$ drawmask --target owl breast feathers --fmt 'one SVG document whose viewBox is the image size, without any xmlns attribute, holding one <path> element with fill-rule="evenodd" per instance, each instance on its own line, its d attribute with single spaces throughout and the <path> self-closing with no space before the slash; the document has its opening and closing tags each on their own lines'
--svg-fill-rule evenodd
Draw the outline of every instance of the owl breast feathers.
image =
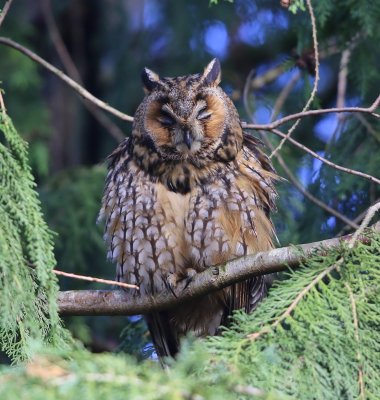
<svg viewBox="0 0 380 400">
<path fill-rule="evenodd" d="M 269 217 L 276 195 L 272 184 L 276 176 L 267 157 L 260 150 L 259 141 L 243 132 L 236 108 L 220 86 L 220 63 L 215 58 L 205 69 L 203 73 L 173 78 L 162 78 L 146 68 L 142 75 L 146 95 L 135 114 L 132 136 L 124 141 L 111 155 L 100 217 L 106 220 L 105 240 L 108 246 L 108 257 L 116 264 L 118 280 L 138 285 L 141 290 L 134 295 L 151 296 L 174 287 L 180 280 L 192 278 L 195 274 L 213 266 L 241 256 L 272 248 L 273 227 Z M 219 325 L 228 323 L 228 317 L 236 308 L 251 312 L 266 294 L 270 280 L 266 277 L 256 277 L 164 312 L 150 313 L 146 318 L 158 356 L 174 355 L 178 349 L 179 338 L 189 332 L 201 336 L 218 334 Z"/>
</svg>

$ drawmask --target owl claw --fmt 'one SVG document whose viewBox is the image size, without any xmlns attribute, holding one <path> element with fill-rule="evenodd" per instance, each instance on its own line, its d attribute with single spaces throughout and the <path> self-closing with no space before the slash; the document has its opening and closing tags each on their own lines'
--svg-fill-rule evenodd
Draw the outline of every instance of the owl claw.
<svg viewBox="0 0 380 400">
<path fill-rule="evenodd" d="M 186 271 L 185 284 L 183 290 L 187 290 L 186 289 L 192 281 L 194 277 L 197 273 L 194 269 L 190 268 L 189 267 Z"/>
<path fill-rule="evenodd" d="M 177 279 L 175 275 L 176 274 L 170 273 L 166 278 L 164 281 L 167 288 L 173 295 L 173 296 L 177 298 L 178 297 L 175 292 L 174 290 L 176 287 L 177 283 Z"/>
</svg>

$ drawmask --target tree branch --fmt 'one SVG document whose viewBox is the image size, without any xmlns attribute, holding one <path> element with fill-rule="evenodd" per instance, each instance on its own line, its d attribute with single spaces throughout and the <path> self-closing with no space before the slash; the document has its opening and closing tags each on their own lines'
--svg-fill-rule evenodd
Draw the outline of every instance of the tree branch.
<svg viewBox="0 0 380 400">
<path fill-rule="evenodd" d="M 376 109 L 380 104 L 380 94 L 376 99 L 372 104 L 372 105 L 366 108 L 360 107 L 354 107 L 332 108 L 327 109 L 311 110 L 294 114 L 292 114 L 268 124 L 249 124 L 245 122 L 242 122 L 242 127 L 248 129 L 263 130 L 270 131 L 286 123 L 295 119 L 303 118 L 308 116 L 325 114 L 330 113 L 340 113 L 344 112 L 361 113 L 368 113 L 376 117 L 376 118 L 380 118 L 379 114 L 375 113 Z"/>
<path fill-rule="evenodd" d="M 120 290 L 109 291 L 105 290 L 69 291 L 60 292 L 58 299 L 59 310 L 61 315 L 129 315 L 144 314 L 169 308 L 188 301 L 200 296 L 216 291 L 238 282 L 257 276 L 283 271 L 290 267 L 296 267 L 307 259 L 312 253 L 317 251 L 323 254 L 329 249 L 338 247 L 343 242 L 352 240 L 352 234 L 342 237 L 296 246 L 290 246 L 235 259 L 223 265 L 210 268 L 196 275 L 191 283 L 186 287 L 186 282 L 181 282 L 172 291 L 166 291 L 155 296 L 142 298 L 132 294 L 132 291 L 125 292 Z M 380 232 L 380 221 L 372 227 L 376 232 Z M 367 242 L 368 238 L 360 236 L 359 241 Z"/>
<path fill-rule="evenodd" d="M 315 152 L 307 147 L 303 145 L 291 137 L 288 137 L 287 140 L 295 146 L 310 154 L 310 155 L 333 168 L 343 172 L 362 177 L 370 181 L 375 183 L 380 184 L 380 179 L 368 174 L 355 170 L 349 168 L 343 167 L 319 155 Z M 270 131 L 283 138 L 287 135 L 277 129 L 273 129 Z M 249 127 L 248 125 L 244 125 L 245 128 Z"/>
<path fill-rule="evenodd" d="M 0 26 L 1 26 L 10 8 L 13 1 L 14 0 L 8 0 L 4 5 L 3 9 L 1 10 L 0 17 Z"/>
<path fill-rule="evenodd" d="M 347 225 L 355 229 L 356 229 L 360 226 L 355 223 L 311 194 L 298 180 L 287 165 L 280 153 L 275 153 L 275 156 L 278 162 L 289 179 L 298 190 L 307 198 L 321 208 L 341 220 Z M 296 73 L 293 77 L 283 89 L 276 100 L 271 117 L 271 122 L 279 112 L 294 86 L 300 78 L 300 74 Z M 253 114 L 250 108 L 248 99 L 250 84 L 254 70 L 252 70 L 247 77 L 244 87 L 243 103 L 247 115 L 252 116 Z M 265 144 L 273 153 L 274 147 L 269 139 L 262 130 L 260 131 L 261 136 Z"/>
<path fill-rule="evenodd" d="M 80 75 L 79 71 L 70 55 L 69 51 L 68 51 L 55 21 L 51 4 L 51 0 L 42 0 L 41 5 L 47 28 L 51 39 L 57 53 L 68 75 L 78 83 L 83 86 L 83 82 Z M 126 137 L 122 130 L 105 114 L 94 104 L 86 101 L 83 97 L 79 97 L 83 104 L 93 116 L 106 130 L 117 142 L 121 142 Z"/>
<path fill-rule="evenodd" d="M 310 17 L 312 29 L 313 48 L 314 52 L 315 70 L 315 76 L 313 88 L 309 98 L 307 102 L 303 108 L 301 114 L 309 109 L 311 104 L 315 97 L 317 92 L 319 79 L 320 79 L 319 72 L 319 55 L 317 35 L 317 30 L 315 17 L 313 8 L 310 0 L 306 0 L 307 7 Z M 282 146 L 291 135 L 297 127 L 301 120 L 301 118 L 298 118 L 289 129 L 285 137 L 281 141 L 277 147 L 273 150 L 269 158 L 272 158 L 277 152 L 281 150 Z"/>
<path fill-rule="evenodd" d="M 77 92 L 85 99 L 90 101 L 98 107 L 105 110 L 123 120 L 131 122 L 133 121 L 133 117 L 121 112 L 118 110 L 108 105 L 108 104 L 97 98 L 72 79 L 70 78 L 60 70 L 49 63 L 30 50 L 24 47 L 18 43 L 8 38 L 0 37 L 0 43 L 13 48 L 24 54 L 34 61 L 50 71 L 62 80 L 69 86 Z"/>
<path fill-rule="evenodd" d="M 75 274 L 62 271 L 53 268 L 52 272 L 57 275 L 64 276 L 69 278 L 88 281 L 106 284 L 126 288 L 139 290 L 139 288 L 137 285 L 121 282 L 99 278 L 94 277 Z"/>
</svg>

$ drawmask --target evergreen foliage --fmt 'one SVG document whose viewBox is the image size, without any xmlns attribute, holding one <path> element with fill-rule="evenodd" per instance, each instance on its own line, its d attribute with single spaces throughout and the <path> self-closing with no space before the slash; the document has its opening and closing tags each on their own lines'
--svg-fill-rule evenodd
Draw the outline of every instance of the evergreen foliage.
<svg viewBox="0 0 380 400">
<path fill-rule="evenodd" d="M 98 216 L 106 173 L 106 166 L 95 166 L 91 168 L 76 168 L 56 174 L 40 189 L 40 194 L 44 212 L 51 228 L 56 232 L 54 250 L 60 269 L 69 272 L 86 273 L 90 264 L 92 275 L 105 276 L 105 257 L 106 251 L 103 239 L 103 227 L 95 224 Z M 114 266 L 109 264 L 109 273 L 105 277 L 109 279 L 114 279 Z M 67 207 L 62 207 L 62 204 L 67 204 Z M 70 284 L 76 283 L 70 280 Z"/>
<path fill-rule="evenodd" d="M 55 277 L 51 271 L 55 264 L 52 242 L 52 235 L 43 219 L 33 177 L 28 164 L 27 145 L 20 137 L 3 109 L 0 113 L 0 180 L 1 191 L 0 200 L 0 345 L 10 358 L 17 361 L 28 357 L 32 340 L 39 340 L 45 343 L 53 343 L 62 345 L 64 333 L 58 317 L 56 298 L 58 289 Z"/>
<path fill-rule="evenodd" d="M 48 224 L 60 234 L 54 238 L 44 223 L 27 159 L 27 146 L 19 137 L 7 115 L 0 117 L 0 345 L 15 362 L 33 356 L 32 363 L 0 368 L 0 398 L 57 399 L 62 398 L 105 399 L 222 399 L 251 398 L 284 399 L 352 399 L 360 397 L 359 375 L 363 376 L 365 398 L 380 399 L 380 333 L 379 291 L 380 237 L 373 237 L 370 244 L 360 244 L 353 250 L 343 249 L 310 259 L 304 268 L 291 273 L 271 290 L 270 296 L 253 315 L 236 314 L 233 324 L 222 336 L 194 342 L 187 340 L 177 360 L 164 370 L 153 359 L 139 363 L 123 354 L 94 355 L 83 349 L 72 349 L 60 324 L 56 308 L 57 281 L 50 271 L 55 264 L 52 248 L 53 238 L 59 269 L 113 278 L 114 266 L 106 265 L 100 227 L 94 226 L 104 178 L 104 168 L 82 166 L 102 162 L 116 145 L 88 115 L 73 111 L 71 100 L 75 95 L 53 78 L 40 72 L 39 67 L 14 50 L 0 47 L 0 65 L 6 90 L 10 93 L 8 105 L 25 139 L 30 142 L 29 159 L 37 180 Z M 241 96 L 248 72 L 255 67 L 258 77 L 280 63 L 289 67 L 283 75 L 253 93 L 256 116 L 266 110 L 268 117 L 278 95 L 295 72 L 297 56 L 312 49 L 311 27 L 305 0 L 293 0 L 290 15 L 277 0 L 199 2 L 160 0 L 134 3 L 134 7 L 104 2 L 53 2 L 54 12 L 67 45 L 90 91 L 121 109 L 133 113 L 142 96 L 141 84 L 136 78 L 144 64 L 168 77 L 199 71 L 211 57 L 219 56 L 223 63 L 223 85 L 238 106 L 244 120 Z M 348 67 L 346 104 L 368 106 L 378 94 L 380 49 L 379 40 L 380 2 L 368 0 L 311 0 L 317 22 L 319 48 L 322 53 L 332 48 L 336 53 L 321 59 L 321 81 L 314 107 L 335 107 L 341 50 L 357 40 Z M 365 124 L 354 115 L 345 115 L 343 122 L 334 133 L 334 116 L 306 118 L 292 135 L 298 140 L 336 163 L 377 175 L 380 163 L 380 125 L 371 116 L 363 116 Z M 294 174 L 300 176 L 307 190 L 352 220 L 380 196 L 379 186 L 318 164 L 309 156 L 286 144 L 280 152 Z M 275 223 L 282 244 L 306 242 L 338 234 L 344 224 L 304 198 L 288 182 L 278 185 L 280 195 Z M 15 2 L 2 27 L 2 34 L 20 41 L 57 66 L 59 62 L 37 9 L 28 12 L 24 2 Z M 118 335 L 126 319 L 76 317 L 68 323 L 73 332 L 91 346 L 91 328 L 103 338 Z M 121 348 L 141 359 L 147 344 L 146 329 L 140 320 L 131 320 L 124 331 Z M 301 110 L 310 93 L 313 77 L 303 68 L 301 79 L 281 109 L 282 116 Z M 227 35 L 226 46 L 220 54 L 213 52 L 206 39 L 214 27 Z M 297 297 L 305 290 L 305 295 L 289 316 L 272 328 Z M 323 279 L 317 279 L 341 257 L 345 261 Z M 64 159 L 54 167 L 54 156 L 48 159 L 52 149 Z M 144 2 L 152 15 L 139 19 Z M 88 283 L 70 282 L 70 288 L 88 288 Z M 254 332 L 264 332 L 255 341 L 246 337 Z M 286 177 L 280 167 L 276 165 L 279 175 Z M 63 279 L 61 288 L 68 288 Z"/>
<path fill-rule="evenodd" d="M 11 399 L 27 395 L 29 399 L 62 399 L 66 398 L 99 399 L 109 398 L 154 399 L 240 399 L 354 399 L 361 396 L 359 379 L 363 381 L 362 390 L 367 399 L 378 399 L 380 395 L 380 360 L 378 356 L 380 339 L 380 312 L 378 306 L 380 299 L 380 235 L 369 235 L 369 241 L 350 250 L 346 247 L 329 252 L 323 256 L 316 255 L 310 258 L 304 267 L 289 273 L 289 279 L 278 284 L 271 290 L 270 295 L 253 314 L 236 313 L 231 327 L 220 336 L 201 341 L 188 339 L 184 342 L 177 360 L 168 362 L 169 368 L 162 369 L 156 361 L 148 360 L 138 363 L 125 356 L 107 354 L 95 355 L 83 350 L 63 351 L 56 347 L 48 351 L 35 348 L 36 356 L 31 363 L 22 366 L 2 368 L 0 375 L 0 398 Z M 301 300 L 287 317 L 282 317 L 298 297 L 303 293 Z M 263 332 L 254 341 L 248 336 L 256 332 Z"/>
</svg>

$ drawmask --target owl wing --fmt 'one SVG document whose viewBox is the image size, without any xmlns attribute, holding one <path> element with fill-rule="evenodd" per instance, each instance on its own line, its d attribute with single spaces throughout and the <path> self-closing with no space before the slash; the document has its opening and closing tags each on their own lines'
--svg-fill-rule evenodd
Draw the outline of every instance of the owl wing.
<svg viewBox="0 0 380 400">
<path fill-rule="evenodd" d="M 131 139 L 126 139 L 109 157 L 109 171 L 106 182 L 99 219 L 105 219 L 105 238 L 108 248 L 108 258 L 116 264 L 116 280 L 139 285 L 139 291 L 135 293 L 128 291 L 131 296 L 138 295 L 151 296 L 168 288 L 169 276 L 175 276 L 182 264 L 182 257 L 179 230 L 181 229 L 178 219 L 170 202 L 175 194 L 171 194 L 159 183 L 154 181 L 143 171 L 137 165 L 131 152 L 133 144 Z M 172 329 L 168 315 L 164 312 L 157 312 L 145 316 L 155 348 L 160 357 L 173 356 L 178 352 L 178 339 Z M 186 196 L 178 195 L 178 199 L 172 201 L 186 201 Z"/>
<path fill-rule="evenodd" d="M 257 239 L 260 243 L 247 249 L 247 254 L 268 250 L 273 247 L 272 243 L 272 239 L 275 235 L 270 219 L 270 211 L 275 210 L 275 199 L 277 195 L 273 185 L 273 181 L 278 178 L 268 158 L 260 149 L 263 143 L 258 139 L 244 132 L 243 141 L 243 156 L 239 164 L 239 169 L 247 180 L 251 182 L 254 189 L 252 193 L 258 201 L 258 207 L 264 212 L 261 214 L 256 212 L 256 218 L 253 218 L 254 229 L 257 231 Z M 266 297 L 269 289 L 273 281 L 274 275 L 270 275 L 254 277 L 247 280 L 233 285 L 226 289 L 226 308 L 222 322 L 223 325 L 228 325 L 229 319 L 233 311 L 241 309 L 248 313 L 254 312 L 261 300 Z M 243 189 L 247 191 L 247 186 Z M 236 183 L 238 187 L 240 183 Z"/>
</svg>

